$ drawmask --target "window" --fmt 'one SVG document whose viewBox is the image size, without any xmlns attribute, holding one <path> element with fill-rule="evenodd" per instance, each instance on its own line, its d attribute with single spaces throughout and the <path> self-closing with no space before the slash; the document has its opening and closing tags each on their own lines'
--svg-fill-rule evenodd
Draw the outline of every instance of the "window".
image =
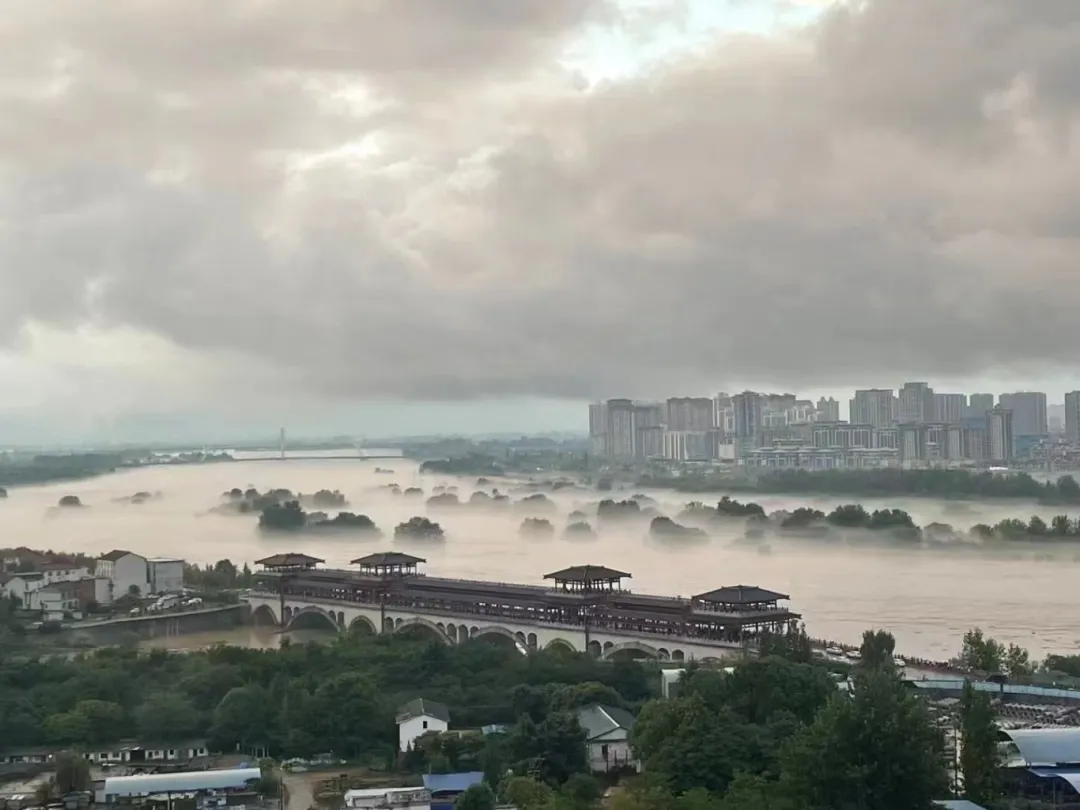
<svg viewBox="0 0 1080 810">
<path fill-rule="evenodd" d="M 422 726 L 424 730 L 428 729 L 428 721 L 424 720 L 423 722 L 422 720 Z"/>
<path fill-rule="evenodd" d="M 607 744 L 601 744 L 601 755 L 603 759 L 608 760 L 609 756 L 609 748 Z"/>
</svg>

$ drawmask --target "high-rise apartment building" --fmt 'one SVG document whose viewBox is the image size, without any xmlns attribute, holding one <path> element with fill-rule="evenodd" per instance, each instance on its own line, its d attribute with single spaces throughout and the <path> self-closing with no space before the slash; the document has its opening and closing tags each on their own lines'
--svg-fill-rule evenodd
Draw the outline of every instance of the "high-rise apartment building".
<svg viewBox="0 0 1080 810">
<path fill-rule="evenodd" d="M 837 422 L 840 418 L 839 403 L 836 399 L 831 397 L 827 399 L 823 397 L 817 401 L 817 421 Z M 851 421 L 856 421 L 852 418 Z"/>
<path fill-rule="evenodd" d="M 611 399 L 606 402 L 607 426 L 606 453 L 609 458 L 621 460 L 630 460 L 635 458 L 638 444 L 637 435 L 637 415 L 634 403 L 628 399 Z"/>
<path fill-rule="evenodd" d="M 667 426 L 669 430 L 679 432 L 686 431 L 705 432 L 714 427 L 714 404 L 712 399 L 705 397 L 680 397 L 667 399 Z"/>
<path fill-rule="evenodd" d="M 1009 462 L 1014 457 L 1014 415 L 1012 411 L 1006 408 L 999 407 L 989 411 L 987 415 L 986 444 L 987 457 L 989 461 L 1000 464 Z"/>
<path fill-rule="evenodd" d="M 850 403 L 849 421 L 854 424 L 867 424 L 879 428 L 885 428 L 895 424 L 896 398 L 894 391 L 890 389 L 858 389 Z"/>
<path fill-rule="evenodd" d="M 968 403 L 966 394 L 936 393 L 933 396 L 933 421 L 946 424 L 959 424 L 964 418 Z"/>
<path fill-rule="evenodd" d="M 765 404 L 765 397 L 760 393 L 748 391 L 732 396 L 732 403 L 735 434 L 736 438 L 743 440 L 754 438 L 760 433 L 762 426 L 762 420 Z"/>
<path fill-rule="evenodd" d="M 933 421 L 934 413 L 934 390 L 925 382 L 907 382 L 900 390 L 898 398 L 898 421 L 903 424 L 919 424 Z"/>
<path fill-rule="evenodd" d="M 589 404 L 589 447 L 591 455 L 604 457 L 608 455 L 607 441 L 608 437 L 608 412 L 607 403 L 603 402 Z"/>
<path fill-rule="evenodd" d="M 1012 411 L 1012 427 L 1015 437 L 1027 437 L 1044 436 L 1048 434 L 1047 408 L 1047 398 L 1045 393 L 1039 392 L 1017 392 L 1008 394 L 1001 394 L 999 398 L 999 407 Z"/>
<path fill-rule="evenodd" d="M 980 419 L 985 419 L 987 413 L 994 408 L 994 395 L 986 393 L 976 393 L 970 395 L 969 402 L 966 414 L 969 417 L 976 417 Z"/>
<path fill-rule="evenodd" d="M 1065 425 L 1065 431 L 1069 442 L 1074 445 L 1080 444 L 1080 391 L 1074 391 L 1065 394 L 1065 413 L 1064 417 Z"/>
<path fill-rule="evenodd" d="M 722 436 L 733 436 L 735 432 L 734 423 L 734 415 L 732 401 L 732 397 L 724 392 L 720 392 L 713 400 L 714 412 L 714 424 Z"/>
</svg>

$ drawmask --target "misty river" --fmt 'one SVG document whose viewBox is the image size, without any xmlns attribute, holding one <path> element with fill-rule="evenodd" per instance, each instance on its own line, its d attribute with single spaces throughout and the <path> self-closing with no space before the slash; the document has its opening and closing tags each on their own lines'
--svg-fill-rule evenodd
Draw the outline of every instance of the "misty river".
<svg viewBox="0 0 1080 810">
<path fill-rule="evenodd" d="M 0 506 L 3 546 L 24 546 L 96 555 L 118 547 L 149 556 L 178 556 L 201 565 L 227 557 L 239 565 L 279 551 L 302 551 L 325 559 L 328 566 L 346 566 L 349 560 L 377 550 L 399 548 L 428 559 L 425 571 L 434 575 L 540 584 L 545 573 L 573 564 L 605 564 L 632 573 L 629 586 L 636 591 L 687 596 L 725 585 L 753 584 L 791 594 L 791 609 L 803 614 L 810 636 L 857 644 L 864 628 L 885 628 L 895 633 L 899 654 L 941 659 L 955 655 L 964 631 L 978 625 L 997 639 L 1026 646 L 1036 655 L 1080 651 L 1080 587 L 1080 544 L 1025 546 L 1021 549 L 903 549 L 871 541 L 846 543 L 771 538 L 763 549 L 741 542 L 742 528 L 721 528 L 706 540 L 648 538 L 646 525 L 601 531 L 595 540 L 563 539 L 567 513 L 607 497 L 628 497 L 633 491 L 599 494 L 577 489 L 549 494 L 561 512 L 550 517 L 558 531 L 550 540 L 524 539 L 517 534 L 522 515 L 512 510 L 443 509 L 430 516 L 447 530 L 445 543 L 394 540 L 394 525 L 426 510 L 424 502 L 436 485 L 455 485 L 464 502 L 476 488 L 474 479 L 419 474 L 416 463 L 401 459 L 375 461 L 315 459 L 136 468 L 89 480 L 13 489 Z M 349 500 L 348 510 L 369 515 L 385 533 L 381 540 L 317 535 L 288 536 L 259 534 L 254 516 L 211 514 L 226 489 L 253 486 L 261 490 L 278 487 L 311 494 L 320 489 L 340 490 Z M 863 500 L 867 508 L 895 507 L 909 511 L 920 524 L 940 521 L 960 528 L 1038 513 L 1047 520 L 1061 510 L 1021 501 L 949 502 L 928 499 Z M 276 636 L 252 627 L 216 636 L 161 640 L 172 648 L 216 641 L 260 645 L 276 644 Z M 857 498 L 736 495 L 760 502 L 768 511 L 812 505 L 825 510 Z M 674 518 L 689 499 L 715 503 L 721 494 L 692 497 L 665 491 L 650 491 L 661 511 Z M 76 494 L 88 508 L 58 511 L 53 509 L 61 495 Z M 409 498 L 389 492 L 389 483 L 423 488 L 425 498 Z M 161 498 L 137 504 L 119 502 L 138 491 L 161 492 Z M 495 478 L 484 490 L 496 486 L 518 498 L 511 482 Z M 378 465 L 394 469 L 393 475 L 375 472 Z"/>
</svg>

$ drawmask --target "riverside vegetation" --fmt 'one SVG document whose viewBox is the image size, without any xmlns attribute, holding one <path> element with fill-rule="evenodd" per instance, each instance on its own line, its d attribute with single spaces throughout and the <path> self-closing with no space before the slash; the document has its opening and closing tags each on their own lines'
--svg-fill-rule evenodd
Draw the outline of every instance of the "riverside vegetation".
<svg viewBox="0 0 1080 810">
<path fill-rule="evenodd" d="M 760 657 L 738 663 L 730 674 L 689 664 L 678 697 L 659 700 L 654 669 L 629 659 L 601 660 L 559 649 L 521 654 L 512 646 L 479 639 L 448 647 L 415 630 L 389 636 L 349 632 L 327 645 L 284 643 L 279 650 L 256 650 L 222 646 L 187 654 L 114 648 L 63 659 L 0 658 L 0 747 L 9 750 L 38 745 L 83 750 L 130 737 L 166 742 L 205 737 L 213 750 L 265 748 L 276 757 L 310 756 L 327 750 L 377 767 L 412 772 L 484 771 L 485 783 L 464 806 L 490 808 L 498 796 L 525 810 L 590 810 L 599 806 L 600 787 L 587 773 L 584 738 L 574 710 L 598 701 L 639 715 L 630 741 L 645 769 L 642 775 L 625 774 L 625 791 L 611 801 L 613 810 L 826 810 L 841 807 L 929 810 L 931 800 L 948 796 L 941 731 L 921 699 L 904 686 L 893 666 L 894 642 L 888 632 L 866 632 L 850 693 L 838 693 L 831 665 L 814 658 L 806 634 L 765 638 Z M 994 747 L 982 745 L 994 720 L 983 697 L 971 692 L 961 704 L 960 719 L 972 743 L 962 764 L 970 797 L 1000 808 Z M 395 707 L 417 696 L 447 704 L 453 729 L 476 729 L 489 724 L 506 725 L 505 733 L 428 734 L 399 763 L 396 752 Z M 974 633 L 964 640 L 967 655 L 995 655 L 1000 646 Z M 1080 672 L 1080 658 L 1062 660 Z"/>
<path fill-rule="evenodd" d="M 941 469 L 913 470 L 888 468 L 882 469 L 765 472 L 752 480 L 737 479 L 726 473 L 694 473 L 678 476 L 654 474 L 640 480 L 642 486 L 662 487 L 684 492 L 706 492 L 725 491 L 741 493 L 847 495 L 870 497 L 929 497 L 947 499 L 1032 499 L 1047 504 L 1080 504 L 1080 486 L 1072 475 L 1063 475 L 1055 481 L 1040 482 L 1027 473 L 1002 474 Z"/>
<path fill-rule="evenodd" d="M 811 507 L 800 507 L 790 511 L 782 510 L 767 514 L 761 505 L 753 502 L 745 503 L 725 496 L 713 507 L 697 502 L 688 503 L 679 516 L 681 521 L 720 523 L 734 519 L 745 519 L 748 529 L 807 537 L 822 537 L 837 536 L 845 530 L 860 530 L 906 541 L 939 543 L 968 540 L 985 541 L 1071 541 L 1080 539 L 1080 519 L 1074 519 L 1065 514 L 1056 515 L 1048 522 L 1036 515 L 1026 520 L 1015 518 L 1004 519 L 993 525 L 978 523 L 963 533 L 946 524 L 934 522 L 920 528 L 908 512 L 898 509 L 882 509 L 870 511 L 860 504 L 841 504 L 828 513 Z"/>
</svg>

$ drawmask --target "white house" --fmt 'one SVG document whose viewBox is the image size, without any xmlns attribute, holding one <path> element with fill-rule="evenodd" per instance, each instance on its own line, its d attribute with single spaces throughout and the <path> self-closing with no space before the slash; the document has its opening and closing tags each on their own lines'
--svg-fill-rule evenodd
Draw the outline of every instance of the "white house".
<svg viewBox="0 0 1080 810">
<path fill-rule="evenodd" d="M 88 761 L 99 763 L 130 763 L 184 761 L 209 756 L 205 741 L 190 741 L 190 742 L 167 744 L 163 743 L 142 745 L 134 744 L 122 744 L 111 746 L 105 750 L 88 751 L 83 755 Z"/>
<path fill-rule="evenodd" d="M 184 563 L 182 559 L 160 557 L 147 559 L 147 578 L 149 585 L 149 593 L 159 594 L 179 592 L 183 587 Z"/>
<path fill-rule="evenodd" d="M 431 809 L 431 792 L 424 788 L 412 787 L 384 787 L 382 788 L 354 789 L 346 791 L 344 795 L 344 807 L 348 810 L 426 810 Z"/>
<path fill-rule="evenodd" d="M 15 596 L 20 602 L 23 608 L 30 609 L 30 594 L 46 585 L 43 572 L 26 572 L 15 574 L 0 574 L 0 590 L 6 596 Z"/>
<path fill-rule="evenodd" d="M 408 752 L 417 738 L 430 731 L 443 732 L 449 728 L 449 709 L 443 704 L 419 698 L 401 706 L 397 713 L 396 721 L 399 728 L 400 752 Z"/>
<path fill-rule="evenodd" d="M 140 595 L 149 594 L 148 568 L 147 559 L 137 554 L 123 550 L 113 550 L 104 555 L 96 561 L 95 576 L 108 578 L 111 582 L 111 600 L 128 594 L 133 586 L 137 587 Z"/>
<path fill-rule="evenodd" d="M 640 770 L 640 765 L 629 744 L 629 734 L 637 719 L 627 711 L 604 705 L 594 703 L 580 708 L 577 715 L 579 724 L 585 732 L 588 762 L 591 771 L 598 773 L 627 769 Z"/>
</svg>

